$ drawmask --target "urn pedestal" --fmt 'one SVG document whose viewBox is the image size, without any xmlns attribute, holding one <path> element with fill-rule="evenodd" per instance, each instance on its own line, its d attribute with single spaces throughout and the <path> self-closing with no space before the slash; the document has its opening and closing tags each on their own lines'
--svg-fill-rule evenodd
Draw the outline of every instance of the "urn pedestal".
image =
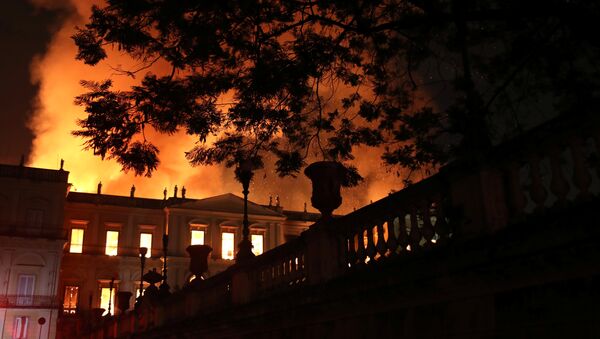
<svg viewBox="0 0 600 339">
<path fill-rule="evenodd" d="M 159 291 L 157 287 L 154 285 L 163 280 L 163 276 L 156 271 L 156 268 L 153 268 L 153 270 L 149 271 L 145 274 L 144 274 L 142 278 L 145 282 L 149 283 L 149 286 L 145 289 L 144 293 L 144 297 L 155 298 L 159 296 Z"/>
</svg>

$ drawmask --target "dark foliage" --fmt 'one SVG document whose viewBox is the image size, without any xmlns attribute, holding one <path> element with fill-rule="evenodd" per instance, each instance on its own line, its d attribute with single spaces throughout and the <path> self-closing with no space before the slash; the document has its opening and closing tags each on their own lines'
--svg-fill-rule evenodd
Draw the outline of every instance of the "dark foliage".
<svg viewBox="0 0 600 339">
<path fill-rule="evenodd" d="M 597 21 L 599 5 L 589 1 L 568 0 L 532 1 L 499 0 L 463 1 L 440 0 L 298 1 L 291 0 L 231 1 L 109 0 L 104 8 L 94 7 L 90 22 L 72 37 L 80 50 L 76 57 L 93 66 L 107 57 L 105 47 L 112 46 L 149 66 L 161 59 L 172 67 L 165 75 L 145 74 L 140 84 L 125 91 L 113 90 L 110 81 L 85 84 L 89 91 L 75 99 L 88 113 L 75 134 L 85 138 L 87 147 L 102 156 L 115 157 L 125 168 L 150 175 L 158 163 L 158 150 L 142 136 L 145 125 L 164 133 L 173 133 L 181 129 L 198 137 L 198 144 L 186 155 L 192 164 L 224 163 L 232 167 L 244 159 L 257 159 L 257 166 L 262 165 L 261 156 L 267 152 L 276 156 L 276 170 L 282 175 L 295 175 L 314 152 L 326 159 L 351 162 L 356 145 L 385 147 L 384 162 L 413 170 L 439 165 L 456 156 L 477 156 L 485 153 L 495 140 L 518 133 L 530 113 L 540 109 L 566 115 L 585 112 L 597 107 L 600 55 L 593 27 Z M 351 165 L 347 185 L 357 184 L 360 177 Z M 217 105 L 223 95 L 234 96 L 231 105 Z M 216 143 L 205 143 L 209 135 L 217 135 Z M 132 75 L 148 68 L 128 71 Z"/>
</svg>

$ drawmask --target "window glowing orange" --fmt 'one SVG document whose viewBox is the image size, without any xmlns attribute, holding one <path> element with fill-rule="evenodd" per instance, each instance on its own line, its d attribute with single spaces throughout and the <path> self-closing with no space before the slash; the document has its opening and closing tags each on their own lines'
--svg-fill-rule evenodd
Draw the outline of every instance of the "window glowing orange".
<svg viewBox="0 0 600 339">
<path fill-rule="evenodd" d="M 205 232 L 201 230 L 192 230 L 191 233 L 191 245 L 203 245 L 204 243 Z"/>
<path fill-rule="evenodd" d="M 147 258 L 151 256 L 152 242 L 152 234 L 150 233 L 141 233 L 140 236 L 140 248 L 142 247 L 146 247 L 147 251 L 145 255 Z"/>
<path fill-rule="evenodd" d="M 67 314 L 72 314 L 76 313 L 77 306 L 78 300 L 78 293 L 79 287 L 77 286 L 66 286 L 65 288 L 65 292 L 63 304 L 63 312 Z"/>
<path fill-rule="evenodd" d="M 222 257 L 223 259 L 232 260 L 234 259 L 234 252 L 235 248 L 234 239 L 234 233 L 230 232 L 223 232 L 222 235 Z"/>
<path fill-rule="evenodd" d="M 116 256 L 118 252 L 118 244 L 119 232 L 117 231 L 107 231 L 106 234 L 106 241 L 105 254 L 109 256 Z"/>
<path fill-rule="evenodd" d="M 82 253 L 83 244 L 84 230 L 84 229 L 73 228 L 72 230 L 71 228 L 71 237 L 69 251 L 71 253 Z"/>
<path fill-rule="evenodd" d="M 264 249 L 264 238 L 262 234 L 252 234 L 251 237 L 251 242 L 253 246 L 252 251 L 255 255 L 259 255 L 263 253 Z"/>
<path fill-rule="evenodd" d="M 106 287 L 102 287 L 101 290 L 100 308 L 102 308 L 106 311 L 102 314 L 107 316 L 108 312 L 109 304 L 110 301 L 111 314 L 114 314 L 114 302 L 115 298 L 116 290 L 114 287 L 112 290 L 112 296 L 111 293 L 110 288 Z"/>
</svg>

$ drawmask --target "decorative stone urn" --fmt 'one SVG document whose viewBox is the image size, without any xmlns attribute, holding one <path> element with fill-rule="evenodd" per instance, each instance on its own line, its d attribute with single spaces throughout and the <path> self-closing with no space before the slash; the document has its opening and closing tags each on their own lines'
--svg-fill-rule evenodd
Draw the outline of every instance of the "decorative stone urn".
<svg viewBox="0 0 600 339">
<path fill-rule="evenodd" d="M 203 273 L 208 272 L 208 256 L 212 249 L 209 245 L 191 245 L 186 248 L 186 250 L 190 255 L 190 259 L 191 257 L 189 268 L 190 272 L 196 276 L 199 280 Z"/>
<path fill-rule="evenodd" d="M 144 292 L 144 296 L 148 296 L 152 298 L 158 296 L 158 288 L 154 285 L 157 283 L 161 281 L 163 277 L 156 270 L 154 267 L 152 271 L 148 271 L 147 273 L 143 275 L 143 281 L 148 282 L 150 285 L 146 288 Z"/>
<path fill-rule="evenodd" d="M 132 295 L 132 293 L 127 291 L 121 291 L 117 292 L 117 307 L 121 314 L 128 310 L 130 306 L 129 302 Z"/>
<path fill-rule="evenodd" d="M 304 173 L 312 182 L 312 193 L 311 200 L 312 206 L 321 211 L 321 220 L 329 220 L 332 216 L 332 212 L 341 205 L 342 199 L 340 193 L 341 184 L 345 173 L 345 169 L 340 163 L 333 161 L 322 161 L 313 163 L 306 168 Z"/>
</svg>

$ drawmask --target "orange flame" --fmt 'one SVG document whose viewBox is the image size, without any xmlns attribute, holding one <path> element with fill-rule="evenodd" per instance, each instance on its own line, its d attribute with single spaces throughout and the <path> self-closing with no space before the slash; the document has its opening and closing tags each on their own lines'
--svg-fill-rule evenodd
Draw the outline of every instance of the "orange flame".
<svg viewBox="0 0 600 339">
<path fill-rule="evenodd" d="M 53 38 L 45 54 L 32 61 L 33 81 L 40 84 L 37 109 L 29 124 L 35 135 L 29 166 L 48 168 L 58 168 L 61 159 L 65 159 L 65 170 L 70 171 L 70 179 L 76 191 L 95 192 L 98 182 L 103 182 L 103 192 L 109 194 L 128 195 L 131 185 L 136 186 L 136 196 L 162 198 L 163 187 L 167 187 L 171 197 L 174 185 L 185 186 L 190 198 L 199 198 L 231 192 L 240 195 L 241 187 L 233 178 L 233 171 L 219 166 L 192 168 L 185 159 L 184 152 L 193 146 L 195 139 L 182 133 L 171 136 L 150 132 L 145 135 L 160 149 L 160 166 L 151 178 L 136 177 L 131 173 L 124 173 L 115 161 L 102 160 L 91 152 L 82 150 L 83 141 L 71 135 L 71 131 L 77 129 L 76 120 L 85 117 L 83 109 L 73 103 L 74 97 L 83 92 L 83 88 L 78 84 L 81 79 L 96 81 L 112 78 L 116 87 L 126 88 L 136 83 L 136 79 L 115 74 L 113 67 L 134 68 L 135 62 L 117 51 L 109 51 L 109 61 L 90 67 L 75 59 L 76 47 L 69 37 L 74 33 L 76 25 L 83 26 L 90 14 L 92 4 L 102 4 L 97 1 L 85 0 L 66 0 L 63 4 L 52 0 L 30 0 L 40 7 L 70 6 L 72 11 Z M 356 153 L 356 164 L 360 172 L 367 180 L 360 186 L 343 191 L 344 203 L 337 213 L 344 213 L 386 196 L 391 189 L 401 189 L 401 176 L 383 171 L 380 157 L 382 150 L 359 148 Z M 301 174 L 296 178 L 280 178 L 269 168 L 262 173 L 257 173 L 251 188 L 250 199 L 258 203 L 267 203 L 269 195 L 279 195 L 283 206 L 287 209 L 301 210 L 306 201 L 310 209 L 310 181 Z M 165 65 L 155 65 L 154 70 L 160 70 Z"/>
</svg>

